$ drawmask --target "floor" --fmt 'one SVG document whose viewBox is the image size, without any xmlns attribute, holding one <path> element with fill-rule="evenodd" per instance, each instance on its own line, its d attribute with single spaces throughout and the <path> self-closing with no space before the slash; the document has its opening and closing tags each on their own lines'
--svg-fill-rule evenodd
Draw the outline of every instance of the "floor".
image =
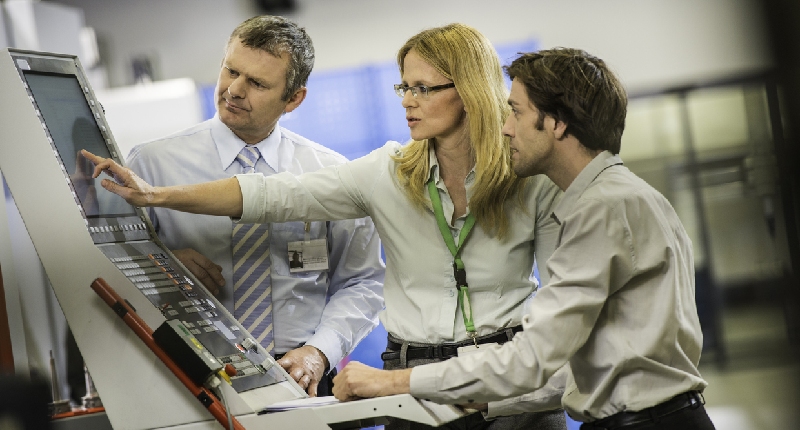
<svg viewBox="0 0 800 430">
<path fill-rule="evenodd" d="M 727 361 L 721 365 L 713 359 L 701 360 L 700 372 L 709 384 L 705 392 L 706 407 L 718 430 L 753 430 L 800 429 L 800 363 L 798 359 L 798 351 L 789 345 L 782 309 L 779 303 L 742 305 L 723 309 L 723 337 L 725 341 Z"/>
</svg>

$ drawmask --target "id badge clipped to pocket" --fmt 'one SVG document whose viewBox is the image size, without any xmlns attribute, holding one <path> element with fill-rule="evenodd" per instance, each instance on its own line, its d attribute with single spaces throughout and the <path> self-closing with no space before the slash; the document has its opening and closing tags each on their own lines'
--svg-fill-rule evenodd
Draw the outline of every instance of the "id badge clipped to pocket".
<svg viewBox="0 0 800 430">
<path fill-rule="evenodd" d="M 329 266 L 328 257 L 327 239 L 323 238 L 314 240 L 289 242 L 288 245 L 289 269 L 290 273 L 295 273 L 315 271 L 323 271 L 328 270 Z"/>
</svg>

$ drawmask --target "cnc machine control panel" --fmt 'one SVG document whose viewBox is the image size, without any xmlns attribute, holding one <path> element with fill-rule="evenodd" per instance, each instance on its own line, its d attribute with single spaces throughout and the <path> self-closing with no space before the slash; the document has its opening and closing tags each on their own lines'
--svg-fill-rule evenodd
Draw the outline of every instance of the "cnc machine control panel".
<svg viewBox="0 0 800 430">
<path fill-rule="evenodd" d="M 239 371 L 232 379 L 233 387 L 239 392 L 288 380 L 287 375 L 220 303 L 185 269 L 159 241 L 144 211 L 130 205 L 118 196 L 101 188 L 100 179 L 91 179 L 94 166 L 80 154 L 81 148 L 124 164 L 105 119 L 101 105 L 96 99 L 75 57 L 24 51 L 9 50 L 17 70 L 43 128 L 75 201 L 75 208 L 84 220 L 86 231 L 95 245 L 168 320 L 179 319 L 203 345 L 221 362 L 231 364 Z"/>
</svg>

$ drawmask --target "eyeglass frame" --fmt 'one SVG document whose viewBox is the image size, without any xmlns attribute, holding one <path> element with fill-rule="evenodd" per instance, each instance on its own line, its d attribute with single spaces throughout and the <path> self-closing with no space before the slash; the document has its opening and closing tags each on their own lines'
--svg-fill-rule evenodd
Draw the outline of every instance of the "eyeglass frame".
<svg viewBox="0 0 800 430">
<path fill-rule="evenodd" d="M 394 84 L 394 88 L 395 92 L 399 97 L 403 98 L 407 91 L 411 90 L 412 95 L 415 99 L 421 93 L 423 98 L 427 98 L 431 92 L 437 92 L 442 90 L 456 87 L 454 82 L 449 83 L 440 85 L 433 86 L 419 85 L 413 86 L 409 86 L 405 84 Z"/>
</svg>

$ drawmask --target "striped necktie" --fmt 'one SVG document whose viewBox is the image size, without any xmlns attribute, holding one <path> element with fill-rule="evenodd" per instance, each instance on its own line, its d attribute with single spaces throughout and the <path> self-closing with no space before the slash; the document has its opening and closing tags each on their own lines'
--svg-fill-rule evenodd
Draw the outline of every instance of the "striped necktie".
<svg viewBox="0 0 800 430">
<path fill-rule="evenodd" d="M 269 224 L 234 224 L 232 235 L 234 298 L 234 316 L 243 326 L 264 348 L 268 353 L 273 354 L 274 347 L 271 287 L 270 283 L 269 236 Z M 262 156 L 256 147 L 247 144 L 236 157 L 242 168 L 242 173 L 254 173 L 257 160 Z"/>
</svg>

